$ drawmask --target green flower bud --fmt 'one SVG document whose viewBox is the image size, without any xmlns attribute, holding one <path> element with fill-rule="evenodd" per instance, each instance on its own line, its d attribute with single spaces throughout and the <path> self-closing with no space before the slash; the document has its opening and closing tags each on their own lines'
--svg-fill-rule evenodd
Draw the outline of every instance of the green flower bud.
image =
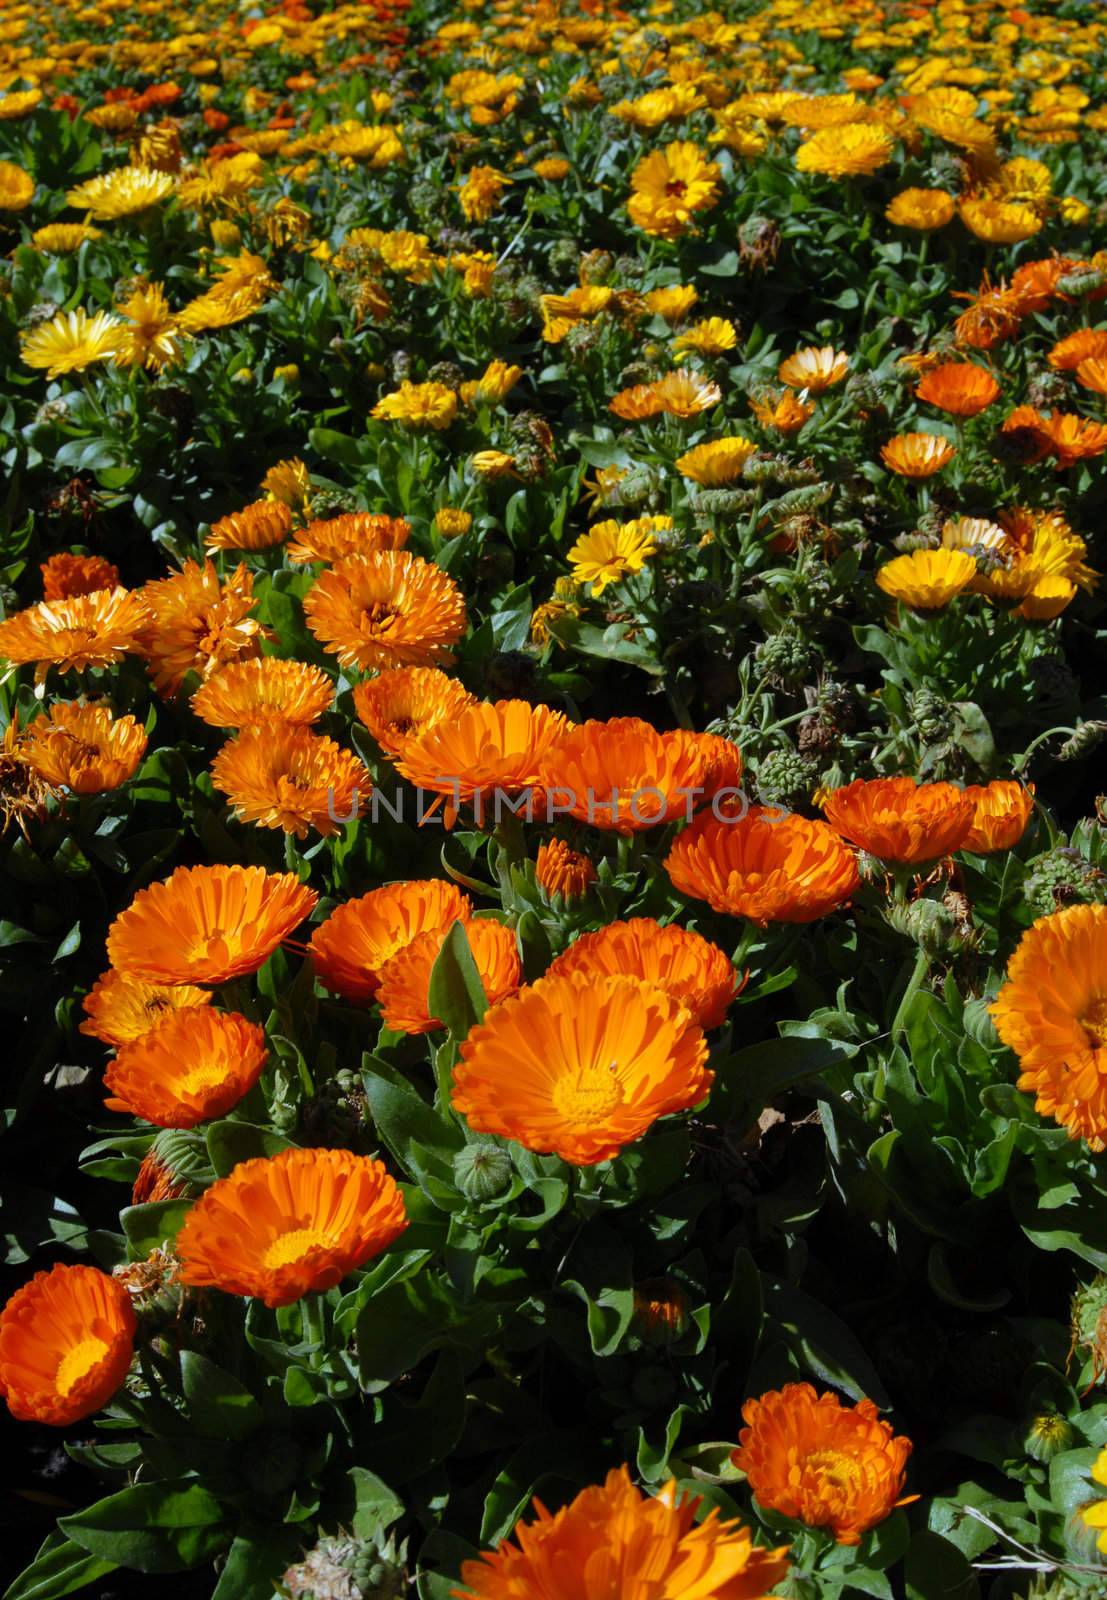
<svg viewBox="0 0 1107 1600">
<path fill-rule="evenodd" d="M 468 1198 L 482 1202 L 496 1198 L 507 1190 L 511 1183 L 513 1170 L 510 1156 L 500 1147 L 490 1143 L 468 1144 L 454 1156 L 453 1175 L 458 1188 Z"/>
<path fill-rule="evenodd" d="M 1023 885 L 1024 898 L 1037 915 L 1044 916 L 1071 904 L 1099 904 L 1107 902 L 1107 875 L 1070 847 L 1059 847 L 1038 857 L 1029 863 L 1029 869 Z"/>
<path fill-rule="evenodd" d="M 955 917 L 949 909 L 939 902 L 928 899 L 920 899 L 907 904 L 893 904 L 886 909 L 885 916 L 889 924 L 899 932 L 912 939 L 928 954 L 935 955 L 947 950 L 953 941 L 956 929 Z"/>
<path fill-rule="evenodd" d="M 1107 721 L 1099 720 L 1090 720 L 1079 724 L 1071 736 L 1061 747 L 1058 753 L 1060 759 L 1065 760 L 1081 759 L 1094 751 L 1107 736 Z"/>
<path fill-rule="evenodd" d="M 1094 292 L 1103 287 L 1106 280 L 1103 273 L 1095 269 L 1070 272 L 1057 281 L 1057 292 L 1079 298 Z"/>
<path fill-rule="evenodd" d="M 1076 1436 L 1073 1428 L 1066 1418 L 1056 1412 L 1046 1412 L 1035 1417 L 1029 1426 L 1024 1445 L 1027 1455 L 1040 1462 L 1048 1462 L 1065 1450 L 1073 1448 Z"/>
<path fill-rule="evenodd" d="M 790 749 L 782 749 L 769 753 L 760 763 L 756 776 L 758 797 L 763 804 L 791 810 L 808 803 L 819 781 L 820 765 L 811 755 L 804 755 Z"/>
</svg>

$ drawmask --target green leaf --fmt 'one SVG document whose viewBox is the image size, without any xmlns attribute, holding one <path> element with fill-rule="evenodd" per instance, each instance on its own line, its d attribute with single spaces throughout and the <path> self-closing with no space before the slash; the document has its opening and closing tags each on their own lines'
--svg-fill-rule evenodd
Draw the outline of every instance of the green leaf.
<svg viewBox="0 0 1107 1600">
<path fill-rule="evenodd" d="M 482 1547 L 494 1546 L 510 1532 L 539 1489 L 550 1481 L 562 1481 L 573 1485 L 589 1480 L 598 1469 L 595 1431 L 588 1427 L 563 1432 L 545 1433 L 529 1440 L 517 1449 L 497 1476 L 484 1501 L 480 1538 Z"/>
<path fill-rule="evenodd" d="M 151 1202 L 125 1207 L 120 1214 L 120 1222 L 127 1239 L 132 1259 L 143 1259 L 155 1249 L 174 1239 L 192 1205 L 192 1201 L 183 1199 Z"/>
<path fill-rule="evenodd" d="M 356 1507 L 352 1519 L 352 1531 L 359 1539 L 380 1539 L 391 1525 L 403 1515 L 405 1508 L 404 1502 L 376 1474 L 361 1466 L 353 1466 L 348 1475 L 353 1485 Z"/>
<path fill-rule="evenodd" d="M 978 1600 L 979 1588 L 976 1578 L 964 1555 L 957 1547 L 936 1533 L 924 1530 L 914 1535 L 905 1560 L 904 1575 L 908 1600 Z"/>
<path fill-rule="evenodd" d="M 464 1137 L 459 1127 L 438 1115 L 414 1090 L 402 1087 L 372 1072 L 364 1072 L 362 1078 L 369 1109 L 380 1137 L 401 1165 L 407 1167 L 409 1149 L 413 1142 L 451 1166 L 453 1154 L 464 1146 Z"/>
<path fill-rule="evenodd" d="M 201 1435 L 234 1440 L 245 1438 L 259 1427 L 263 1420 L 262 1408 L 245 1386 L 215 1363 L 197 1352 L 185 1350 L 180 1358 L 184 1393 L 189 1405 L 192 1424 Z"/>
<path fill-rule="evenodd" d="M 356 1341 L 362 1385 L 373 1394 L 389 1387 L 399 1375 L 411 1371 L 429 1352 L 447 1343 L 473 1349 L 480 1348 L 497 1328 L 501 1312 L 492 1304 L 463 1303 L 442 1280 L 424 1273 L 418 1278 L 387 1286 L 363 1308 L 357 1320 Z"/>
<path fill-rule="evenodd" d="M 432 970 L 428 996 L 430 1014 L 442 1022 L 456 1041 L 466 1038 L 472 1027 L 481 1020 L 487 1008 L 487 1000 L 463 925 L 457 921 L 448 933 Z"/>
<path fill-rule="evenodd" d="M 234 1539 L 210 1600 L 272 1600 L 278 1581 L 296 1558 L 305 1543 L 301 1532 L 297 1527 L 277 1525 L 240 1532 Z"/>
<path fill-rule="evenodd" d="M 75 1543 L 101 1559 L 145 1573 L 181 1572 L 206 1564 L 228 1545 L 232 1537 L 220 1502 L 196 1481 L 183 1480 L 134 1485 L 60 1520 L 57 1527 Z"/>
<path fill-rule="evenodd" d="M 268 1128 L 228 1119 L 211 1124 L 207 1129 L 205 1139 L 210 1161 L 218 1177 L 224 1178 L 238 1165 L 251 1159 L 274 1156 L 293 1146 L 290 1141 Z"/>
<path fill-rule="evenodd" d="M 883 1409 L 889 1408 L 890 1402 L 879 1375 L 857 1338 L 842 1320 L 815 1299 L 783 1281 L 775 1281 L 762 1274 L 766 1312 L 802 1365 L 821 1380 L 843 1390 L 856 1400 L 868 1397 Z"/>
<path fill-rule="evenodd" d="M 3 1600 L 57 1600 L 115 1571 L 118 1563 L 101 1559 L 76 1545 L 62 1534 L 54 1532 L 45 1540 L 34 1559 L 4 1592 Z"/>
<path fill-rule="evenodd" d="M 308 437 L 310 445 L 324 459 L 346 467 L 356 468 L 364 465 L 366 458 L 365 446 L 362 441 L 331 428 L 317 427 L 309 430 Z"/>
</svg>

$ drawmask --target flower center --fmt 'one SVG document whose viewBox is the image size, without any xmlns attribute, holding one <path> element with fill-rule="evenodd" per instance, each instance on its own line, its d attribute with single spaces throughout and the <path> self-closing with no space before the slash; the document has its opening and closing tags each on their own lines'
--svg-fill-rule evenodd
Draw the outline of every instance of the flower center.
<svg viewBox="0 0 1107 1600">
<path fill-rule="evenodd" d="M 568 1122 L 585 1126 L 593 1126 L 603 1123 L 623 1102 L 622 1088 L 617 1073 L 617 1061 L 604 1065 L 583 1066 L 563 1077 L 556 1085 L 553 1092 L 554 1108 Z"/>
<path fill-rule="evenodd" d="M 1079 1021 L 1095 1047 L 1107 1047 L 1107 997 L 1101 997 L 1093 1000 Z"/>
<path fill-rule="evenodd" d="M 181 1087 L 184 1092 L 194 1094 L 207 1089 L 221 1087 L 227 1080 L 227 1069 L 226 1064 L 217 1060 L 197 1062 L 182 1078 Z"/>
<path fill-rule="evenodd" d="M 813 1480 L 819 1494 L 829 1493 L 846 1498 L 854 1498 L 863 1486 L 863 1471 L 857 1460 L 839 1451 L 830 1448 L 813 1452 L 805 1458 L 802 1464 L 804 1475 Z"/>
<path fill-rule="evenodd" d="M 321 1230 L 310 1228 L 299 1228 L 279 1235 L 266 1249 L 263 1260 L 266 1268 L 272 1270 L 298 1262 L 315 1249 L 327 1249 L 330 1242 Z"/>
<path fill-rule="evenodd" d="M 91 1334 L 68 1351 L 59 1363 L 54 1381 L 58 1392 L 63 1397 L 69 1394 L 76 1384 L 98 1365 L 108 1352 L 110 1346 L 103 1340 Z"/>
<path fill-rule="evenodd" d="M 687 190 L 687 186 L 684 180 L 677 178 L 673 178 L 667 183 L 664 191 L 666 195 L 678 198 L 683 196 Z"/>
<path fill-rule="evenodd" d="M 397 608 L 387 602 L 377 601 L 365 606 L 364 613 L 365 622 L 370 633 L 379 633 L 387 631 L 399 615 Z"/>
</svg>

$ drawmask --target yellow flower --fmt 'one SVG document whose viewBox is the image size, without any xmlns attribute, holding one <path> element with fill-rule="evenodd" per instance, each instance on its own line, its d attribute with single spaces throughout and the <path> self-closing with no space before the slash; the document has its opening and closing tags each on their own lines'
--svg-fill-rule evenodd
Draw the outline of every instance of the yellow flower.
<svg viewBox="0 0 1107 1600">
<path fill-rule="evenodd" d="M 21 167 L 9 161 L 0 161 L 0 211 L 22 211 L 29 206 L 35 190 L 35 179 Z"/>
<path fill-rule="evenodd" d="M 1058 209 L 1060 217 L 1069 225 L 1080 226 L 1086 223 L 1091 214 L 1091 207 L 1084 201 L 1075 196 L 1064 196 L 1060 201 Z"/>
<path fill-rule="evenodd" d="M 40 324 L 21 339 L 21 356 L 27 366 L 46 369 L 48 379 L 68 372 L 82 371 L 89 365 L 114 357 L 120 349 L 124 335 L 121 324 L 107 312 L 99 311 L 90 317 L 82 308 L 69 312 L 61 312 L 48 321 Z"/>
<path fill-rule="evenodd" d="M 497 359 L 492 361 L 476 384 L 474 395 L 476 401 L 492 405 L 499 405 L 513 389 L 523 375 L 523 368 L 509 364 Z"/>
<path fill-rule="evenodd" d="M 661 317 L 671 325 L 680 323 L 699 299 L 698 291 L 691 285 L 678 285 L 650 291 L 645 297 L 645 304 L 648 311 Z"/>
<path fill-rule="evenodd" d="M 630 574 L 638 572 L 657 551 L 656 531 L 669 531 L 672 526 L 671 518 L 644 516 L 622 525 L 613 520 L 599 522 L 577 540 L 568 553 L 573 579 L 578 584 L 591 583 L 593 595 L 598 596 L 611 584 Z"/>
<path fill-rule="evenodd" d="M 101 230 L 82 224 L 55 223 L 43 226 L 33 233 L 31 242 L 36 249 L 46 254 L 64 255 L 76 252 L 83 244 L 104 237 Z"/>
<path fill-rule="evenodd" d="M 990 244 L 1011 244 L 1031 237 L 1042 228 L 1042 219 L 1032 207 L 1021 203 L 1009 202 L 992 197 L 979 197 L 960 200 L 959 214 L 966 227 L 978 238 Z"/>
<path fill-rule="evenodd" d="M 535 162 L 532 169 L 536 175 L 546 181 L 559 181 L 568 176 L 571 170 L 571 164 L 566 159 L 559 157 L 549 157 Z"/>
<path fill-rule="evenodd" d="M 477 452 L 472 456 L 470 464 L 478 476 L 487 479 L 494 479 L 513 474 L 515 470 L 515 459 L 512 455 L 495 449 Z"/>
<path fill-rule="evenodd" d="M 123 329 L 119 350 L 114 355 L 118 366 L 141 366 L 158 371 L 180 359 L 182 342 L 162 286 L 156 283 L 136 290 L 118 309 L 131 325 Z"/>
<path fill-rule="evenodd" d="M 757 446 L 742 435 L 725 437 L 699 445 L 677 458 L 675 465 L 682 476 L 704 487 L 715 488 L 727 485 L 740 477 L 745 463 L 757 451 Z"/>
<path fill-rule="evenodd" d="M 43 91 L 37 87 L 28 90 L 6 94 L 0 97 L 0 120 L 14 120 L 24 117 L 36 108 L 43 100 Z"/>
<path fill-rule="evenodd" d="M 721 170 L 717 164 L 706 160 L 700 148 L 692 141 L 677 141 L 652 152 L 639 162 L 631 178 L 632 194 L 627 203 L 628 214 L 633 224 L 649 234 L 670 239 L 678 238 L 687 228 L 694 213 L 714 206 L 718 202 Z"/>
<path fill-rule="evenodd" d="M 780 364 L 777 377 L 790 388 L 818 394 L 842 381 L 849 371 L 849 356 L 829 345 L 822 347 L 806 347 L 798 350 Z"/>
<path fill-rule="evenodd" d="M 735 348 L 738 342 L 738 333 L 733 323 L 726 319 L 718 317 L 712 317 L 698 322 L 674 340 L 673 349 L 678 352 L 694 351 L 711 357 Z"/>
<path fill-rule="evenodd" d="M 459 189 L 459 199 L 463 211 L 468 221 L 486 221 L 496 208 L 503 190 L 513 181 L 497 169 L 488 165 L 477 165 L 469 171 Z"/>
<path fill-rule="evenodd" d="M 462 509 L 447 506 L 439 508 L 435 514 L 434 522 L 435 530 L 443 537 L 459 537 L 469 532 L 473 519 L 470 513 Z"/>
<path fill-rule="evenodd" d="M 945 226 L 953 219 L 957 203 L 952 195 L 942 189 L 908 188 L 895 195 L 886 210 L 885 215 L 893 224 L 922 232 L 928 232 Z"/>
<path fill-rule="evenodd" d="M 309 504 L 311 484 L 309 471 L 304 461 L 299 458 L 290 458 L 279 462 L 269 469 L 262 480 L 261 487 L 270 499 L 280 502 L 294 510 L 306 510 Z"/>
<path fill-rule="evenodd" d="M 798 170 L 838 178 L 870 175 L 891 160 L 894 144 L 893 136 L 887 129 L 875 124 L 851 122 L 819 129 L 799 146 L 795 160 Z"/>
<path fill-rule="evenodd" d="M 87 210 L 96 221 L 112 220 L 141 212 L 172 195 L 175 186 L 173 177 L 168 174 L 137 166 L 125 166 L 91 179 L 67 192 L 66 199 L 71 207 Z"/>
<path fill-rule="evenodd" d="M 371 414 L 375 418 L 397 422 L 414 430 L 428 428 L 438 431 L 446 430 L 454 421 L 457 411 L 457 395 L 451 390 L 439 382 L 412 383 L 404 380 L 399 389 L 378 401 Z"/>
<path fill-rule="evenodd" d="M 976 577 L 976 562 L 965 550 L 943 548 L 935 551 L 918 550 L 896 558 L 879 569 L 876 574 L 877 585 L 887 594 L 915 609 L 928 611 L 941 609 Z"/>
</svg>

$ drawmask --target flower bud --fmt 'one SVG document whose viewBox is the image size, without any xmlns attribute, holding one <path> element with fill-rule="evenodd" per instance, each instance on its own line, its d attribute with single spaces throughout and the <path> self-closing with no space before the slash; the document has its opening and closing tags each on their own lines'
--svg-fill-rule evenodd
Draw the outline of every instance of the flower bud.
<svg viewBox="0 0 1107 1600">
<path fill-rule="evenodd" d="M 454 1156 L 453 1175 L 458 1188 L 467 1198 L 483 1202 L 491 1200 L 504 1193 L 510 1185 L 513 1172 L 511 1160 L 506 1151 L 491 1143 L 468 1144 Z"/>
<path fill-rule="evenodd" d="M 1028 1429 L 1024 1445 L 1027 1455 L 1040 1462 L 1048 1462 L 1065 1450 L 1073 1448 L 1076 1437 L 1074 1429 L 1065 1417 L 1056 1412 L 1045 1412 L 1033 1418 Z"/>
</svg>

